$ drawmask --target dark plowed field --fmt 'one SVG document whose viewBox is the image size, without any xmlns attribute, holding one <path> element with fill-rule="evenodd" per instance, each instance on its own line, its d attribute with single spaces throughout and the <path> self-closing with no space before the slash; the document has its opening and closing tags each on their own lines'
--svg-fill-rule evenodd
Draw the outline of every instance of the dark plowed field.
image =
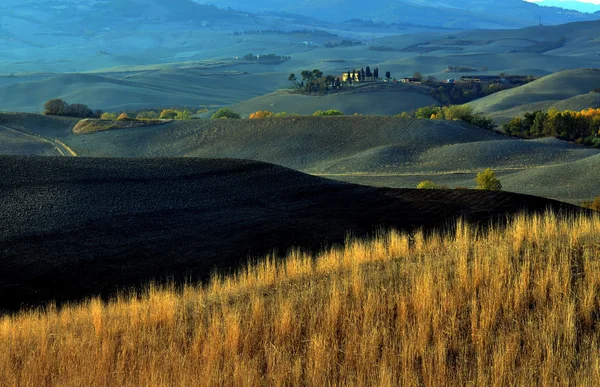
<svg viewBox="0 0 600 387">
<path fill-rule="evenodd" d="M 367 235 L 383 227 L 409 228 L 443 226 L 458 216 L 484 222 L 523 210 L 540 211 L 550 207 L 567 211 L 576 209 L 560 202 L 509 193 L 456 190 L 425 191 L 384 189 L 347 184 L 311 176 L 270 164 L 240 160 L 194 159 L 124 159 L 32 158 L 5 156 L 0 159 L 0 309 L 13 309 L 50 300 L 75 300 L 98 294 L 109 295 L 120 289 L 128 289 L 155 279 L 205 279 L 215 269 L 228 270 L 246 262 L 249 256 L 258 257 L 275 249 L 281 253 L 293 246 L 316 250 L 335 243 L 341 243 L 347 234 Z"/>
</svg>

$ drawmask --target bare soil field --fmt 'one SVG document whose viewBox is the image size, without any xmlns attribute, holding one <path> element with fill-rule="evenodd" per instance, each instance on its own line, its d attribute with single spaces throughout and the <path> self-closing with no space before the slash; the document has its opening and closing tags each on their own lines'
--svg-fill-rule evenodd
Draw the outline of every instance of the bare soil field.
<svg viewBox="0 0 600 387">
<path fill-rule="evenodd" d="M 452 190 L 428 191 L 383 189 L 347 184 L 308 175 L 274 165 L 251 161 L 216 159 L 113 159 L 0 156 L 0 200 L 4 207 L 0 214 L 0 309 L 15 309 L 27 304 L 52 300 L 70 300 L 97 294 L 106 295 L 154 280 L 175 279 L 179 282 L 206 278 L 215 269 L 228 270 L 246 262 L 249 257 L 257 257 L 275 250 L 283 252 L 294 246 L 316 251 L 332 244 L 343 242 L 348 233 L 359 236 L 389 227 L 404 229 L 443 227 L 457 217 L 484 223 L 524 210 L 541 211 L 551 207 L 558 211 L 572 211 L 575 207 L 545 199 L 502 192 Z"/>
<path fill-rule="evenodd" d="M 296 117 L 248 120 L 207 120 L 176 121 L 158 126 L 110 130 L 87 135 L 75 135 L 72 130 L 77 121 L 22 114 L 0 115 L 0 119 L 10 127 L 27 127 L 30 133 L 53 142 L 60 141 L 80 157 L 190 157 L 247 159 L 273 163 L 304 172 L 340 180 L 394 188 L 414 188 L 421 180 L 430 180 L 451 186 L 474 187 L 473 176 L 485 168 L 491 168 L 503 176 L 516 176 L 502 180 L 505 190 L 536 195 L 543 191 L 545 196 L 574 203 L 591 199 L 600 194 L 596 179 L 590 178 L 597 175 L 600 151 L 554 139 L 522 140 L 483 130 L 458 121 L 445 121 L 366 116 L 324 117 Z M 564 171 L 553 175 L 545 172 L 548 168 Z M 36 148 L 31 148 L 31 154 L 45 154 Z M 551 187 L 565 187 L 555 191 Z M 577 168 L 567 173 L 574 164 Z M 584 176 L 575 182 L 576 176 Z"/>
</svg>

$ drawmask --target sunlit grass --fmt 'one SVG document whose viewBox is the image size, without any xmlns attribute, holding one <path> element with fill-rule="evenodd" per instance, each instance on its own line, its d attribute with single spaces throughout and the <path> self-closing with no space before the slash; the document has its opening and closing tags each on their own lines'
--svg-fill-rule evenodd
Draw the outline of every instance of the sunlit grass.
<svg viewBox="0 0 600 387">
<path fill-rule="evenodd" d="M 232 276 L 218 277 L 205 286 L 186 286 L 182 289 L 150 287 L 144 295 L 117 298 L 107 305 L 96 299 L 59 310 L 34 311 L 0 319 L 0 385 L 114 386 L 231 385 L 370 385 L 382 386 L 415 385 L 437 386 L 444 385 L 600 385 L 600 218 L 587 216 L 563 218 L 550 214 L 543 216 L 521 216 L 500 227 L 482 232 L 460 221 L 452 234 L 434 234 L 389 232 L 369 241 L 349 239 L 344 248 L 333 248 L 315 257 L 293 250 L 285 261 L 269 257 Z"/>
</svg>

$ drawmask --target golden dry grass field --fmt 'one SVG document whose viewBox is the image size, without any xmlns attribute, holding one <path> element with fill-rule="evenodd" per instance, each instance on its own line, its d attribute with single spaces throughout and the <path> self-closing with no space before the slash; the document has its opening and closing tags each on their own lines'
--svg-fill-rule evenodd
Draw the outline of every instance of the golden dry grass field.
<svg viewBox="0 0 600 387">
<path fill-rule="evenodd" d="M 299 251 L 290 253 L 285 261 L 269 258 L 249 265 L 235 276 L 216 277 L 206 286 L 189 285 L 181 289 L 149 287 L 148 292 L 134 297 L 120 297 L 107 304 L 95 299 L 60 309 L 49 307 L 44 311 L 25 312 L 0 318 L 0 386 L 91 386 L 306 385 L 441 386 L 448 385 L 591 386 L 600 384 L 600 217 L 586 215 L 566 217 L 548 214 L 515 217 L 503 228 L 493 227 L 484 232 L 459 221 L 452 232 L 404 234 L 392 231 L 369 241 L 348 239 L 344 248 L 333 248 L 313 258 Z"/>
</svg>

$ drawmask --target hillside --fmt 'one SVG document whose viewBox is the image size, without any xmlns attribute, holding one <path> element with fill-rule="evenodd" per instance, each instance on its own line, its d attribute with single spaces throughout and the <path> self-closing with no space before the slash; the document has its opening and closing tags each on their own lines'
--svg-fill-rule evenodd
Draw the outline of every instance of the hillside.
<svg viewBox="0 0 600 387">
<path fill-rule="evenodd" d="M 363 3 L 357 0 L 343 1 L 339 0 L 329 1 L 325 3 L 317 3 L 307 0 L 290 3 L 280 0 L 268 0 L 258 5 L 258 10 L 281 11 L 294 12 L 313 17 L 317 15 L 332 15 L 333 20 L 345 20 L 354 18 L 379 20 L 396 22 L 400 24 L 416 24 L 459 28 L 489 28 L 493 27 L 512 28 L 535 24 L 539 15 L 543 16 L 546 24 L 556 24 L 582 20 L 595 20 L 593 15 L 551 7 L 541 7 L 536 4 L 519 0 L 510 0 L 499 2 L 492 0 L 476 0 L 466 1 L 448 0 L 432 3 L 411 0 L 393 1 L 384 1 L 377 7 L 364 9 L 358 14 L 351 11 L 360 7 Z M 217 2 L 213 0 L 208 2 L 224 6 L 232 6 L 238 8 L 255 11 L 257 7 L 252 3 L 246 0 L 227 0 Z"/>
<path fill-rule="evenodd" d="M 313 254 L 295 250 L 284 259 L 264 258 L 232 275 L 215 277 L 208 285 L 187 284 L 183 287 L 151 285 L 136 295 L 122 295 L 106 303 L 96 298 L 77 304 L 0 316 L 0 345 L 10 350 L 0 351 L 0 385 L 24 384 L 74 386 L 197 385 L 199 380 L 208 385 L 258 386 L 266 380 L 275 385 L 354 385 L 377 386 L 421 385 L 446 386 L 519 384 L 524 385 L 600 385 L 597 316 L 599 309 L 597 288 L 600 284 L 600 217 L 549 215 L 509 217 L 506 227 L 493 227 L 484 232 L 462 222 L 450 225 L 455 229 L 444 233 L 398 232 L 381 233 L 372 240 L 349 238 L 344 246 Z"/>
<path fill-rule="evenodd" d="M 308 175 L 272 165 L 251 161 L 218 159 L 104 159 L 82 158 L 28 158 L 1 156 L 0 161 L 0 199 L 4 205 L 0 217 L 0 247 L 3 257 L 0 263 L 0 304 L 2 308 L 14 308 L 25 302 L 70 299 L 100 293 L 106 294 L 156 279 L 173 278 L 177 280 L 206 278 L 214 268 L 227 269 L 245 262 L 249 255 L 256 257 L 274 250 L 284 251 L 293 246 L 316 250 L 333 243 L 343 242 L 348 232 L 358 236 L 368 234 L 383 226 L 403 229 L 438 226 L 457 216 L 482 222 L 527 208 L 533 211 L 552 206 L 556 209 L 570 209 L 568 205 L 544 199 L 501 192 L 391 190 L 345 184 Z"/>
<path fill-rule="evenodd" d="M 46 101 L 53 98 L 60 98 L 73 103 L 83 103 L 94 109 L 109 111 L 138 110 L 159 107 L 188 106 L 192 108 L 201 105 L 211 105 L 222 106 L 267 93 L 284 84 L 285 80 L 283 74 L 280 79 L 270 74 L 251 75 L 240 72 L 215 71 L 211 72 L 190 68 L 183 70 L 179 69 L 160 71 L 142 71 L 137 73 L 71 74 L 56 75 L 39 80 L 4 85 L 0 85 L 0 97 L 4 102 L 2 107 L 3 111 L 41 112 Z M 236 93 L 231 93 L 231 89 L 237 89 Z"/>
<path fill-rule="evenodd" d="M 597 106 L 599 99 L 596 94 L 589 93 L 600 86 L 600 69 L 577 69 L 575 70 L 567 70 L 546 76 L 520 87 L 502 91 L 469 103 L 476 112 L 486 113 L 504 123 L 508 119 L 521 115 L 526 111 L 545 110 L 551 107 L 581 110 L 590 107 Z"/>
<path fill-rule="evenodd" d="M 298 94 L 282 91 L 265 95 L 233 105 L 231 109 L 245 116 L 260 110 L 268 110 L 274 112 L 282 112 L 295 113 L 303 115 L 311 115 L 314 111 L 332 109 L 339 110 L 347 114 L 384 115 L 394 116 L 404 111 L 415 110 L 423 106 L 438 105 L 440 103 L 428 95 L 417 91 L 407 85 L 382 85 L 362 87 L 352 90 L 333 93 L 323 96 L 313 96 Z"/>
<path fill-rule="evenodd" d="M 76 121 L 67 119 L 55 121 L 47 117 L 24 114 L 0 114 L 0 122 L 11 128 L 28 128 L 28 133 L 53 142 L 57 139 L 79 156 L 96 157 L 172 157 L 241 158 L 273 163 L 297 170 L 336 179 L 371 185 L 399 188 L 414 188 L 420 181 L 430 180 L 451 186 L 474 187 L 474 175 L 487 167 L 500 173 L 505 190 L 531 194 L 542 192 L 549 197 L 575 203 L 600 195 L 595 179 L 588 179 L 566 184 L 564 189 L 554 191 L 547 188 L 564 184 L 562 173 L 549 180 L 534 172 L 529 179 L 507 179 L 514 174 L 542 171 L 549 167 L 568 166 L 575 162 L 583 162 L 576 175 L 594 176 L 599 169 L 597 156 L 600 151 L 556 140 L 522 140 L 479 129 L 458 121 L 419 120 L 379 116 L 310 117 L 252 120 L 206 120 L 178 121 L 161 126 L 106 131 L 88 135 L 75 135 L 71 132 Z M 46 154 L 32 149 L 31 154 Z"/>
</svg>

